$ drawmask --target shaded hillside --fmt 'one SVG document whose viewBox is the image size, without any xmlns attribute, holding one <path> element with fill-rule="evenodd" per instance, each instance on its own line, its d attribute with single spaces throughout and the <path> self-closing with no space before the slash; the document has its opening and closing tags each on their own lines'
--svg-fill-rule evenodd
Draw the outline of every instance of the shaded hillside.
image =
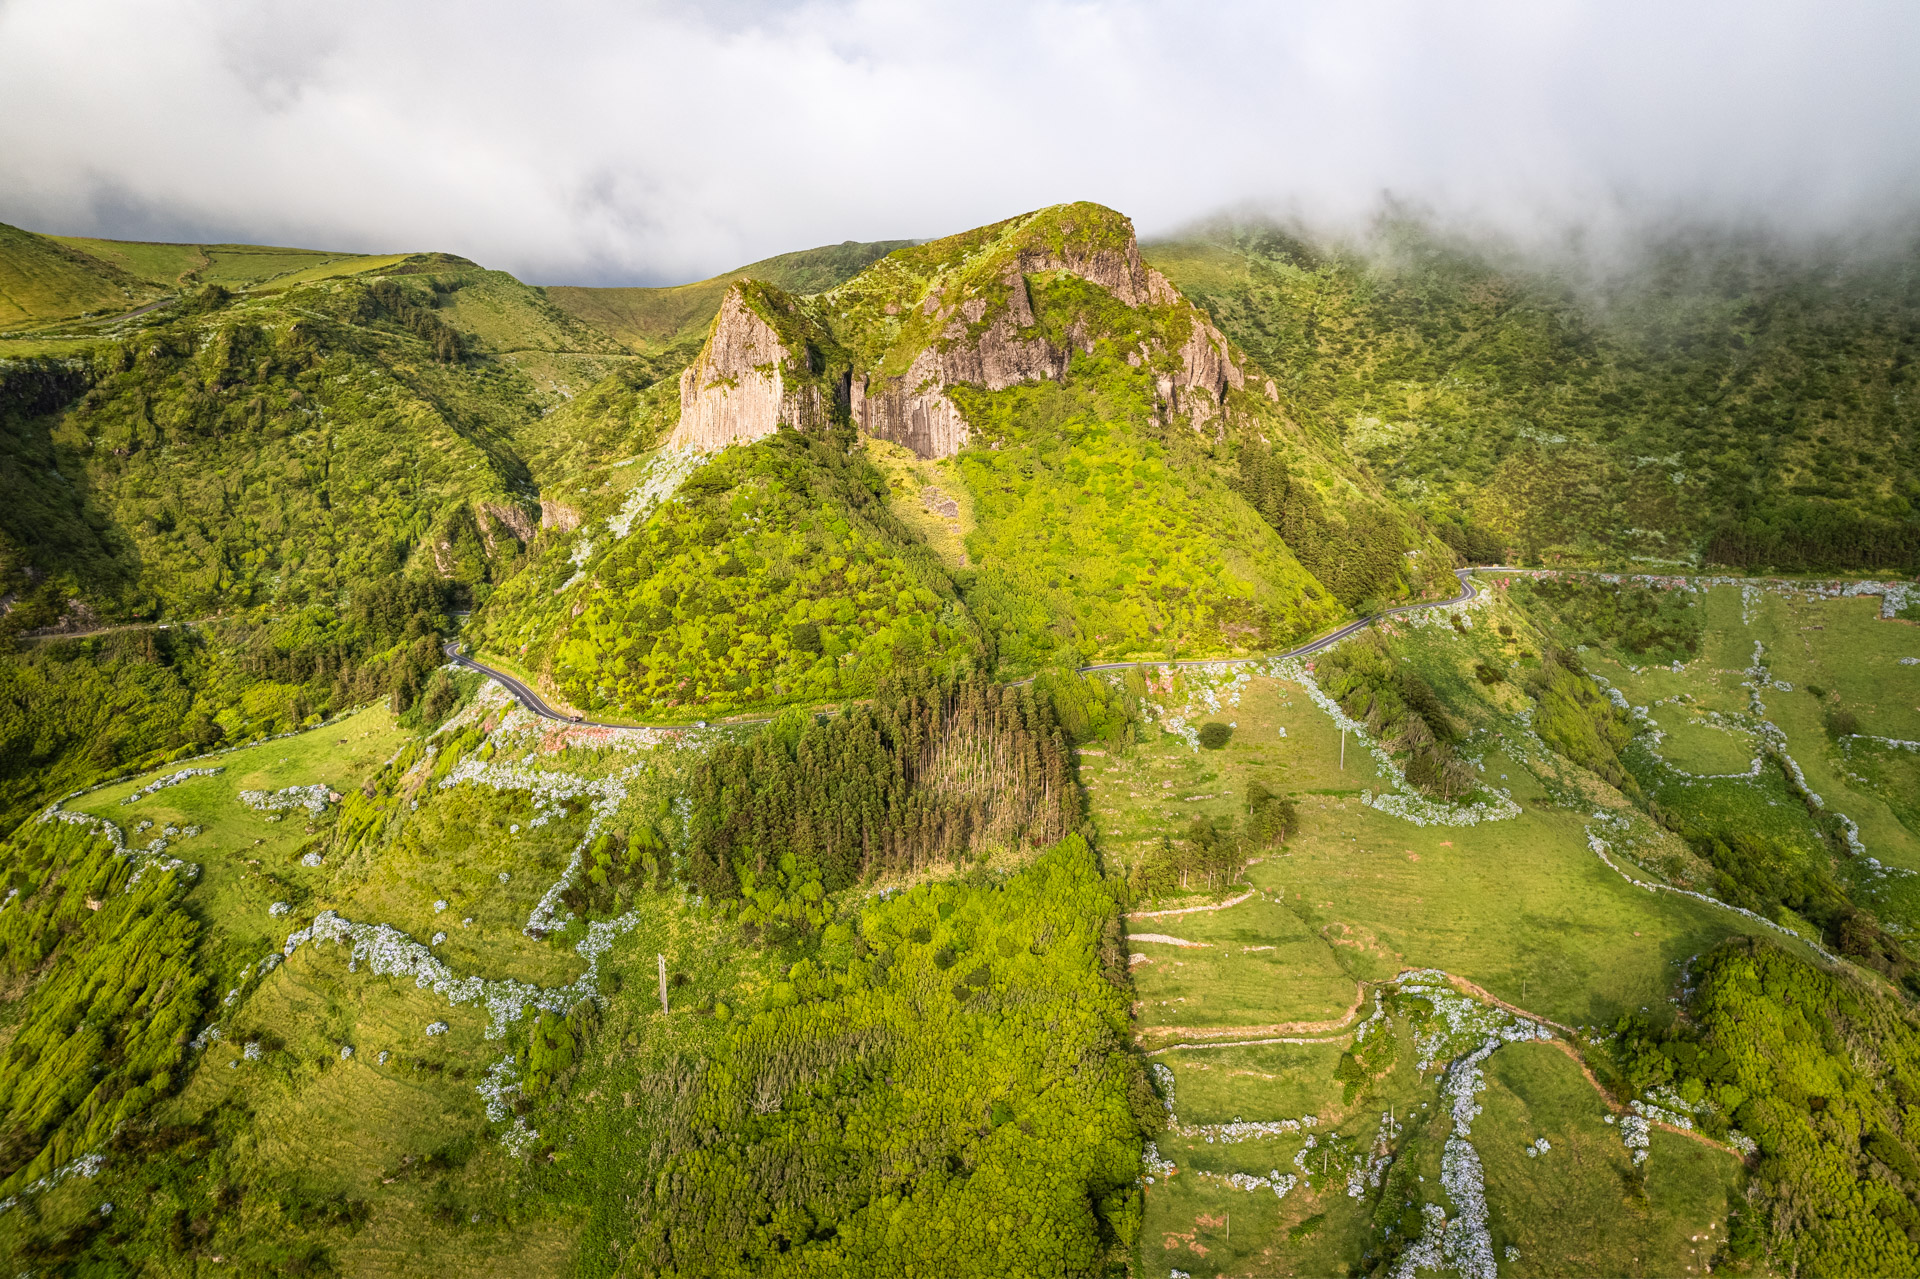
<svg viewBox="0 0 1920 1279">
<path fill-rule="evenodd" d="M 192 617 L 223 609 L 290 606 L 337 597 L 359 579 L 397 572 L 411 563 L 477 586 L 487 579 L 489 562 L 533 523 L 526 471 L 511 441 L 514 428 L 538 411 L 533 388 L 507 369 L 465 356 L 462 335 L 439 318 L 429 290 L 388 283 L 311 286 L 272 300 L 226 302 L 216 293 L 168 311 L 98 354 L 82 375 L 48 363 L 9 365 L 4 411 L 8 498 L 0 515 L 7 580 L 31 615 L 77 599 L 76 609 L 105 618 Z M 9 623 L 49 624 L 15 608 Z M 61 377 L 68 400 L 46 389 Z"/>
<path fill-rule="evenodd" d="M 1910 393 L 1913 351 L 1920 340 L 1920 259 L 1910 244 L 1873 259 L 1787 250 L 1735 237 L 1677 236 L 1653 247 L 1635 268 L 1598 293 L 1549 274 L 1505 266 L 1408 221 L 1387 221 L 1364 250 L 1319 243 L 1269 227 L 1223 226 L 1149 247 L 1148 256 L 1272 373 L 1288 416 L 1340 439 L 1405 502 L 1451 527 L 1449 540 L 1477 555 L 1616 562 L 1635 557 L 1786 569 L 1920 569 L 1920 445 Z"/>
</svg>

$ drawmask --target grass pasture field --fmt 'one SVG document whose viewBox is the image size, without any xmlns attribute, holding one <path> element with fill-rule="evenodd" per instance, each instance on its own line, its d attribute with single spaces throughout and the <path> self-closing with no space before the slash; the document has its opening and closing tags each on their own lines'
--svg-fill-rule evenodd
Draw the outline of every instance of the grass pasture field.
<svg viewBox="0 0 1920 1279">
<path fill-rule="evenodd" d="M 1706 621 L 1702 654 L 1679 674 L 1662 667 L 1637 668 L 1603 655 L 1594 664 L 1634 706 L 1644 706 L 1668 736 L 1655 751 L 1670 767 L 1701 775 L 1745 771 L 1746 762 L 1722 768 L 1739 754 L 1718 740 L 1758 742 L 1755 730 L 1762 718 L 1777 729 L 1788 752 L 1827 808 L 1850 817 L 1869 856 L 1900 870 L 1920 871 L 1920 814 L 1907 751 L 1877 739 L 1920 740 L 1920 664 L 1902 665 L 1900 658 L 1920 656 L 1920 626 L 1880 616 L 1879 598 L 1810 599 L 1784 591 L 1720 586 L 1702 595 Z M 1777 766 L 1768 763 L 1759 778 L 1687 779 L 1661 769 L 1644 777 L 1663 797 L 1720 824 L 1739 823 L 1764 828 L 1812 848 L 1820 838 Z M 1756 643 L 1768 685 L 1758 690 L 1762 712 L 1754 712 L 1752 680 Z M 1837 737 L 1832 727 L 1841 715 L 1850 717 L 1859 736 Z M 1920 919 L 1903 906 L 1900 918 L 1912 928 Z"/>
<path fill-rule="evenodd" d="M 261 1242 L 332 1222 L 351 1224 L 330 1242 L 332 1261 L 345 1274 L 565 1274 L 579 1243 L 573 1206 L 527 1194 L 527 1164 L 502 1145 L 477 1087 L 503 1056 L 525 1052 L 523 1023 L 499 1039 L 483 1004 L 456 1004 L 408 976 L 380 975 L 356 964 L 347 947 L 310 940 L 256 980 L 240 979 L 180 1090 L 154 1111 L 159 1125 L 246 1124 L 227 1154 L 227 1174 L 254 1189 L 234 1211 L 235 1228 Z M 527 789 L 435 785 L 431 753 L 391 800 L 400 821 L 370 844 L 343 852 L 338 802 L 322 811 L 259 812 L 238 801 L 238 792 L 320 784 L 349 795 L 378 777 L 384 764 L 417 740 L 382 707 L 363 710 L 290 737 L 236 749 L 189 766 L 222 768 L 122 804 L 132 792 L 179 771 L 179 764 L 84 795 L 68 806 L 119 823 L 136 846 L 170 826 L 199 833 L 173 836 L 168 851 L 202 866 L 187 903 L 216 928 L 218 964 L 246 971 L 323 908 L 360 922 L 389 924 L 430 948 L 455 973 L 555 987 L 581 975 L 580 923 L 537 940 L 524 932 L 533 905 L 558 877 L 587 820 L 564 806 L 538 814 Z M 760 952 L 729 945 L 727 931 L 673 894 L 642 892 L 628 900 L 625 930 L 601 959 L 599 990 L 629 995 L 610 1002 L 600 1072 L 639 1048 L 710 1055 L 713 1021 L 691 1016 L 695 1003 L 752 1002 L 772 981 Z M 650 756 L 576 748 L 536 726 L 486 738 L 494 759 L 527 770 L 591 778 L 628 777 L 632 820 L 654 806 L 651 770 L 683 767 L 670 747 Z M 624 1103 L 599 1089 L 530 1109 L 530 1128 L 560 1134 L 616 1121 Z M 677 1018 L 661 1018 L 654 993 L 656 953 L 671 965 Z M 78 1190 L 45 1196 L 40 1210 L 57 1213 Z M 498 715 L 485 699 L 469 718 Z M 277 917 L 266 908 L 278 900 L 293 906 Z"/>
<path fill-rule="evenodd" d="M 1605 1123 L 1606 1110 L 1574 1060 L 1550 1044 L 1530 1043 L 1507 1046 L 1489 1058 L 1482 1114 L 1474 1121 L 1473 1140 L 1484 1167 L 1495 1248 L 1514 1247 L 1519 1255 L 1500 1272 L 1520 1276 L 1581 1275 L 1660 1276 L 1704 1273 L 1725 1239 L 1729 1198 L 1738 1194 L 1739 1162 L 1732 1155 L 1663 1128 L 1652 1131 L 1649 1157 L 1638 1177 L 1617 1125 Z M 1550 1143 L 1547 1152 L 1529 1156 L 1526 1149 L 1541 1137 Z"/>
<path fill-rule="evenodd" d="M 1251 1026 L 1340 1020 L 1354 1005 L 1358 985 L 1342 966 L 1338 949 L 1309 930 L 1287 907 L 1259 896 L 1220 911 L 1129 921 L 1140 1031 L 1155 1037 L 1178 1037 L 1181 1027 Z M 1141 939 L 1143 937 L 1173 937 L 1187 945 Z"/>
<path fill-rule="evenodd" d="M 1718 725 L 1707 719 L 1678 713 L 1665 716 L 1661 722 L 1666 735 L 1659 748 L 1660 757 L 1676 768 L 1695 775 L 1724 775 L 1745 773 L 1759 754 L 1759 744 L 1752 733 Z"/>
<path fill-rule="evenodd" d="M 1297 683 L 1255 675 L 1222 692 L 1219 678 L 1195 672 L 1157 685 L 1168 708 L 1204 703 L 1207 680 L 1219 707 L 1199 716 L 1236 725 L 1224 750 L 1196 750 L 1173 733 L 1153 734 L 1131 750 L 1082 762 L 1105 847 L 1141 854 L 1197 816 L 1222 825 L 1233 820 L 1252 779 L 1294 794 L 1300 830 L 1245 872 L 1253 897 L 1222 909 L 1162 915 L 1247 891 L 1223 885 L 1137 906 L 1128 930 L 1202 945 L 1133 940 L 1138 1038 L 1172 1074 L 1182 1124 L 1319 1116 L 1321 1152 L 1346 1153 L 1371 1141 L 1384 1108 L 1406 1117 L 1407 1136 L 1394 1146 L 1420 1190 L 1435 1201 L 1447 1124 L 1439 1118 L 1438 1075 L 1416 1072 L 1406 1051 L 1351 1104 L 1334 1073 L 1354 1043 L 1351 1029 L 1274 1035 L 1318 1042 L 1243 1045 L 1271 1025 L 1343 1012 L 1359 982 L 1384 982 L 1409 969 L 1441 969 L 1559 1025 L 1608 1027 L 1620 1014 L 1664 1007 L 1685 962 L 1730 935 L 1771 931 L 1724 908 L 1635 887 L 1587 848 L 1593 788 L 1487 715 L 1470 726 L 1481 777 L 1512 792 L 1519 815 L 1470 825 L 1421 825 L 1361 804 L 1360 792 L 1390 786 L 1381 766 L 1350 736 L 1342 770 L 1340 732 Z M 1618 1129 L 1601 1122 L 1608 1105 L 1574 1060 L 1550 1044 L 1503 1047 L 1490 1058 L 1487 1110 L 1472 1138 L 1483 1153 L 1496 1242 L 1520 1248 L 1519 1273 L 1677 1273 L 1714 1250 L 1696 1237 L 1726 1218 L 1726 1196 L 1740 1166 L 1729 1154 L 1667 1132 L 1657 1134 L 1646 1199 L 1634 1198 Z M 1223 1179 L 1288 1171 L 1303 1136 L 1222 1144 L 1168 1133 L 1159 1149 L 1180 1171 L 1150 1189 L 1138 1256 L 1143 1274 L 1339 1274 L 1383 1244 L 1385 1226 L 1417 1229 L 1377 1204 L 1379 1193 L 1303 1182 L 1283 1199 Z M 1411 627 L 1395 646 L 1438 682 L 1485 654 L 1486 637 Z M 1532 1125 L 1555 1144 L 1551 1156 L 1526 1157 L 1516 1134 Z M 1623 864 L 1656 879 L 1629 858 L 1652 834 L 1625 839 L 1608 827 Z M 1578 1176 L 1540 1181 L 1541 1158 L 1577 1168 Z M 1735 674 L 1723 696 L 1745 695 Z"/>
<path fill-rule="evenodd" d="M 300 858 L 323 838 L 331 816 L 311 820 L 303 808 L 277 813 L 257 812 L 239 801 L 240 792 L 322 784 L 336 791 L 355 785 L 413 738 L 382 706 L 350 713 L 298 735 L 221 752 L 207 759 L 172 765 L 83 795 L 64 806 L 118 823 L 130 846 L 142 846 L 169 827 L 200 827 L 199 835 L 170 837 L 168 852 L 203 868 L 189 898 L 223 933 L 253 949 L 283 940 L 287 928 L 267 913 L 274 901 L 305 901 L 324 889 L 328 875 L 300 864 Z M 217 775 L 195 777 L 126 804 L 127 797 L 151 782 L 189 768 L 220 768 Z"/>
</svg>

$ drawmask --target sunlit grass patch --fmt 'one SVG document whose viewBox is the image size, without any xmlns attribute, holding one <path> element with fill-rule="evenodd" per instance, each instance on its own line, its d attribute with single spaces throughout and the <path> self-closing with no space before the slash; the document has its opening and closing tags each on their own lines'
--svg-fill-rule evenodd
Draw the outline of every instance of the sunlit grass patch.
<svg viewBox="0 0 1920 1279">
<path fill-rule="evenodd" d="M 1665 735 L 1658 748 L 1659 756 L 1675 768 L 1698 776 L 1746 773 L 1759 754 L 1759 743 L 1752 733 L 1691 716 L 1680 708 L 1666 706 L 1658 717 Z"/>
<path fill-rule="evenodd" d="M 1520 1256 L 1500 1273 L 1521 1275 L 1614 1274 L 1701 1273 L 1725 1243 L 1728 1198 L 1737 1192 L 1741 1167 L 1736 1156 L 1662 1129 L 1654 1129 L 1643 1179 L 1635 1171 L 1616 1125 L 1605 1124 L 1606 1107 L 1575 1062 L 1550 1044 L 1528 1043 L 1503 1047 L 1487 1061 L 1483 1114 L 1474 1122 L 1473 1141 L 1484 1168 L 1495 1247 L 1515 1246 Z M 1528 1156 L 1527 1148 L 1544 1137 L 1547 1151 Z"/>
<path fill-rule="evenodd" d="M 1144 1030 L 1162 1027 L 1204 1027 L 1322 1021 L 1340 1018 L 1354 1002 L 1356 985 L 1325 940 L 1311 932 L 1285 907 L 1258 897 L 1221 911 L 1133 921 L 1132 934 L 1173 936 L 1203 945 L 1181 946 L 1135 939 L 1131 944 L 1139 1026 Z"/>
</svg>

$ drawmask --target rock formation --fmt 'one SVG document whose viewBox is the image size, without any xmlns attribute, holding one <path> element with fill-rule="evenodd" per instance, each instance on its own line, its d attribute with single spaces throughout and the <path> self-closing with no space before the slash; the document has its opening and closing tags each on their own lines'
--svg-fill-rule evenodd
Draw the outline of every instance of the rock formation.
<svg viewBox="0 0 1920 1279">
<path fill-rule="evenodd" d="M 1157 378 L 1157 388 L 1161 399 L 1172 412 L 1186 414 L 1196 430 L 1224 407 L 1228 388 L 1238 390 L 1245 386 L 1244 374 L 1233 358 L 1226 338 L 1195 308 L 1191 308 L 1191 324 L 1188 338 L 1180 350 L 1180 366 L 1177 373 Z"/>
<path fill-rule="evenodd" d="M 1144 265 L 1130 225 L 1111 214 L 1122 234 L 1081 238 L 1067 233 L 1056 243 L 1025 243 L 1011 249 L 1001 270 L 959 290 L 930 286 L 918 309 L 938 325 L 935 337 L 915 353 L 905 374 L 888 377 L 860 376 L 852 384 L 853 418 L 864 433 L 903 445 L 924 458 L 955 455 L 970 439 L 967 422 L 945 392 L 953 384 L 969 384 L 992 392 L 1044 379 L 1065 380 L 1074 345 L 1092 351 L 1082 327 L 1076 323 L 1061 346 L 1037 333 L 1027 275 L 1065 271 L 1101 287 L 1129 307 L 1177 307 L 1187 312 L 1191 333 L 1179 351 L 1179 368 L 1155 379 L 1162 406 L 1168 412 L 1186 414 L 1197 429 L 1222 410 L 1228 390 L 1244 387 L 1244 374 L 1233 358 L 1226 338 L 1157 271 Z M 1145 348 L 1129 361 L 1137 365 L 1158 352 Z"/>
<path fill-rule="evenodd" d="M 542 500 L 540 526 L 544 528 L 552 528 L 564 533 L 570 532 L 579 527 L 582 517 L 577 509 L 561 503 Z"/>
<path fill-rule="evenodd" d="M 862 296 L 854 305 L 870 316 L 894 316 L 868 372 L 847 380 L 848 355 L 805 304 L 760 281 L 741 281 L 729 288 L 700 357 L 680 376 L 681 420 L 666 444 L 703 453 L 764 438 L 784 424 L 803 431 L 824 428 L 838 405 L 845 402 L 860 431 L 904 446 L 923 458 L 951 457 L 969 444 L 970 427 L 946 390 L 960 384 L 995 392 L 1041 380 L 1064 381 L 1074 350 L 1093 351 L 1084 319 L 1046 329 L 1037 322 L 1028 276 L 1067 273 L 1096 285 L 1130 308 L 1159 311 L 1141 331 L 1162 335 L 1145 339 L 1129 362 L 1154 367 L 1160 412 L 1185 416 L 1197 430 L 1221 415 L 1229 391 L 1244 388 L 1245 377 L 1224 336 L 1161 275 L 1143 262 L 1130 222 L 1109 210 L 1080 204 L 1050 209 L 987 230 L 994 238 L 935 243 L 924 271 L 894 276 L 905 287 L 882 300 Z"/>
<path fill-rule="evenodd" d="M 805 431 L 825 425 L 830 408 L 818 382 L 801 379 L 813 369 L 814 353 L 805 342 L 787 342 L 753 303 L 778 305 L 785 297 L 765 284 L 743 280 L 728 289 L 705 347 L 680 378 L 681 418 L 667 444 L 707 452 L 769 436 L 782 424 Z"/>
</svg>

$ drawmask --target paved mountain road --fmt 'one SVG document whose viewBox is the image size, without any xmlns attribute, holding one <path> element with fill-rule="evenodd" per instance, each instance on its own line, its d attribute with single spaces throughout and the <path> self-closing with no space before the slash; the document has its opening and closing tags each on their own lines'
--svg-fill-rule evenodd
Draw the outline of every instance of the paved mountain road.
<svg viewBox="0 0 1920 1279">
<path fill-rule="evenodd" d="M 1282 652 L 1251 657 L 1112 662 L 1076 668 L 1082 673 L 1129 668 L 1135 666 L 1206 666 L 1239 664 L 1304 657 L 1325 649 L 1387 617 L 1462 603 L 1475 598 L 1478 592 L 1471 579 L 1472 568 L 1453 570 L 1461 586 L 1461 594 L 1446 600 L 1396 606 L 1359 619 L 1303 645 Z M 517 678 L 482 664 L 463 654 L 458 640 L 445 643 L 445 654 L 459 665 L 478 672 L 499 683 L 533 714 L 553 721 L 605 728 L 687 728 L 687 724 L 610 724 L 563 715 L 551 709 L 537 693 Z M 752 719 L 724 721 L 730 724 L 768 723 L 770 716 Z"/>
</svg>

